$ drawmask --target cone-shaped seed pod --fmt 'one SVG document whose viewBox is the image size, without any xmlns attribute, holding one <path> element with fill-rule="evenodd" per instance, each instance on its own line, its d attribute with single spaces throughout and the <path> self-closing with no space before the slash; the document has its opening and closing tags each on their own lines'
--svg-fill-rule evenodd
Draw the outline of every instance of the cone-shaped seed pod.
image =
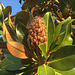
<svg viewBox="0 0 75 75">
<path fill-rule="evenodd" d="M 35 47 L 36 49 L 36 46 L 40 45 L 38 44 L 42 44 L 46 45 L 47 40 L 46 27 L 45 23 L 43 18 L 39 16 L 35 16 L 37 17 L 34 17 L 30 24 L 29 28 L 28 29 L 28 37 L 27 41 L 30 48 L 33 47 L 31 48 Z"/>
</svg>

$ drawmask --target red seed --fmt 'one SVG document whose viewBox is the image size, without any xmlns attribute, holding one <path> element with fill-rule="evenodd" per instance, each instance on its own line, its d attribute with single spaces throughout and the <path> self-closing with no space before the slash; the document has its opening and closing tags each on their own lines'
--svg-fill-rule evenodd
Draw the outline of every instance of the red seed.
<svg viewBox="0 0 75 75">
<path fill-rule="evenodd" d="M 36 28 L 36 31 L 38 31 L 38 28 Z"/>
<path fill-rule="evenodd" d="M 34 37 L 33 40 L 34 42 Z"/>
<path fill-rule="evenodd" d="M 41 27 L 36 27 L 39 29 Z"/>
</svg>

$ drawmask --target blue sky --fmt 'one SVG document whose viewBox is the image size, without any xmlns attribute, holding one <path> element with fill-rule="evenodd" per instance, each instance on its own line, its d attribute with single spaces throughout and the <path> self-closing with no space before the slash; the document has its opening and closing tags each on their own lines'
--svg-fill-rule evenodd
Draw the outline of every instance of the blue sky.
<svg viewBox="0 0 75 75">
<path fill-rule="evenodd" d="M 21 10 L 22 4 L 19 3 L 19 0 L 0 0 L 0 2 L 2 2 L 5 7 L 7 6 L 11 6 L 12 7 L 12 11 L 11 15 L 14 15 L 18 12 L 22 10 L 22 8 Z"/>
</svg>

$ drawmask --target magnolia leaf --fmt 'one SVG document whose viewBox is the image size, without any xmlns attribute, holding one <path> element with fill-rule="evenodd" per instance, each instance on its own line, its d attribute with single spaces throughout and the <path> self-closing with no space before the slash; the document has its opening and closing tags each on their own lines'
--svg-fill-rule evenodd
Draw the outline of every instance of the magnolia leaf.
<svg viewBox="0 0 75 75">
<path fill-rule="evenodd" d="M 64 45 L 72 45 L 73 39 L 71 38 L 71 23 L 67 25 L 67 27 L 66 27 L 66 32 L 63 35 L 64 35 L 62 40 L 61 40 L 60 39 L 62 38 L 62 37 L 61 38 L 59 37 L 59 39 L 58 39 L 57 43 L 55 43 L 60 45 L 61 44 L 61 46 L 64 46 Z M 60 41 L 59 40 L 60 40 Z M 63 40 L 63 41 L 62 41 Z M 61 43 L 62 42 L 62 43 Z"/>
<path fill-rule="evenodd" d="M 9 20 L 9 25 L 12 29 L 13 22 L 12 24 L 10 12 L 9 13 L 9 18 L 8 16 Z"/>
<path fill-rule="evenodd" d="M 24 10 L 28 7 L 31 6 L 31 7 L 35 6 L 38 0 L 26 0 L 26 3 L 25 1 L 22 7 L 22 10 Z"/>
<path fill-rule="evenodd" d="M 4 21 L 3 23 L 3 34 L 5 37 L 6 33 L 6 29 Z"/>
<path fill-rule="evenodd" d="M 29 27 L 31 22 L 33 18 L 33 14 L 31 12 L 30 14 L 29 12 L 30 18 L 28 22 L 28 27 Z"/>
<path fill-rule="evenodd" d="M 59 35 L 61 31 L 61 29 L 65 28 L 64 29 L 65 29 L 66 25 L 68 24 L 64 24 L 71 20 L 71 17 L 69 17 L 69 18 L 65 20 L 58 24 L 56 28 L 55 29 L 54 38 L 54 42 L 56 40 Z M 62 27 L 62 26 L 63 26 L 64 27 Z M 62 31 L 63 31 L 63 30 L 62 30 Z"/>
<path fill-rule="evenodd" d="M 55 29 L 54 38 L 54 42 L 56 40 L 59 35 L 63 33 L 66 29 L 66 26 L 74 21 L 75 19 L 71 19 L 71 17 L 68 17 L 67 19 L 63 21 L 59 24 L 57 26 Z"/>
<path fill-rule="evenodd" d="M 39 47 L 40 48 L 42 52 L 46 59 L 47 56 L 46 51 L 46 45 L 40 44 Z"/>
<path fill-rule="evenodd" d="M 5 67 L 5 69 L 12 71 L 18 70 L 22 68 L 24 65 L 22 64 L 16 63 L 12 63 L 14 64 L 11 64 Z"/>
<path fill-rule="evenodd" d="M 4 19 L 8 17 L 10 11 L 11 14 L 12 10 L 11 6 L 7 6 L 3 11 L 4 17 Z"/>
<path fill-rule="evenodd" d="M 46 46 L 46 53 L 53 42 L 53 36 L 55 27 L 54 23 L 52 19 L 52 15 L 51 12 L 47 12 L 44 16 L 45 17 L 43 17 L 45 21 L 45 25 L 47 26 L 47 36 L 48 38 Z"/>
<path fill-rule="evenodd" d="M 2 10 L 5 9 L 5 8 L 2 2 L 0 4 L 2 8 Z"/>
<path fill-rule="evenodd" d="M 3 75 L 14 75 L 14 73 L 11 73 L 5 70 L 0 70 L 0 74 Z"/>
<path fill-rule="evenodd" d="M 47 35 L 48 39 L 46 45 L 41 45 L 40 43 L 39 47 L 43 53 L 43 56 L 44 54 L 46 58 L 46 54 L 49 48 L 53 42 L 53 39 L 55 26 L 53 21 L 51 12 L 47 12 L 44 16 L 45 17 L 43 17 L 45 21 L 45 25 L 47 26 Z"/>
<path fill-rule="evenodd" d="M 57 51 L 56 50 L 63 46 L 70 45 L 72 45 L 73 41 L 73 39 L 71 37 L 71 26 L 72 28 L 71 23 L 72 21 L 73 23 L 74 19 L 72 19 L 69 17 L 66 21 L 65 19 L 65 23 L 62 25 L 64 25 L 62 29 L 61 30 L 61 35 L 58 29 L 57 34 L 55 32 L 57 38 L 58 33 L 59 35 L 59 39 L 57 39 L 56 45 L 59 45 L 57 46 L 53 49 L 52 48 L 51 52 Z M 64 21 L 61 23 L 62 24 Z M 59 25 L 60 25 L 60 24 L 59 23 Z"/>
<path fill-rule="evenodd" d="M 73 69 L 65 71 L 55 70 L 56 75 L 75 75 L 75 69 L 73 67 Z"/>
<path fill-rule="evenodd" d="M 14 32 L 10 27 L 11 26 L 6 25 L 6 37 L 7 41 L 15 41 L 16 40 L 16 36 Z"/>
<path fill-rule="evenodd" d="M 7 48 L 6 49 L 2 49 L 2 51 L 1 52 L 5 54 L 6 57 L 7 54 L 11 54 L 10 53 Z"/>
<path fill-rule="evenodd" d="M 44 64 L 44 65 L 39 66 L 38 69 L 38 75 L 55 75 L 55 74 L 54 70 L 50 67 Z"/>
<path fill-rule="evenodd" d="M 12 28 L 8 25 L 7 24 L 5 25 L 4 21 L 3 24 L 3 35 L 6 37 L 7 41 L 13 41 L 17 39 L 16 36 L 16 35 Z"/>
<path fill-rule="evenodd" d="M 4 18 L 3 13 L 0 8 L 0 26 L 4 25 L 3 24 L 3 16 Z"/>
<path fill-rule="evenodd" d="M 61 70 L 69 70 L 75 67 L 75 45 L 67 45 L 69 46 L 65 46 L 60 48 L 55 52 L 51 53 L 49 60 L 48 59 L 49 66 L 51 66 L 56 69 Z"/>
<path fill-rule="evenodd" d="M 30 18 L 29 12 L 24 10 L 23 10 L 19 12 L 18 12 L 15 17 L 15 25 L 20 24 L 18 22 L 22 23 L 24 26 L 28 27 L 28 24 L 27 24 Z"/>
<path fill-rule="evenodd" d="M 54 24 L 51 16 L 52 16 L 51 12 L 47 12 L 44 16 L 45 17 L 43 17 L 45 21 L 45 25 L 47 26 L 47 34 L 48 40 L 46 44 L 46 49 L 44 51 L 46 53 L 51 45 L 53 41 L 53 37 L 55 26 Z M 44 45 L 39 45 L 39 46 L 42 50 L 43 51 L 43 49 L 42 49 L 43 47 L 40 47 Z"/>
<path fill-rule="evenodd" d="M 24 65 L 21 63 L 21 59 L 15 57 L 10 54 L 5 58 L 4 58 L 0 64 L 0 68 L 5 68 L 5 69 L 13 71 L 13 70 L 17 70 L 21 69 Z"/>
<path fill-rule="evenodd" d="M 15 41 L 11 41 L 7 42 L 7 47 L 9 51 L 13 56 L 23 59 L 27 59 L 28 58 L 25 53 L 25 50 L 24 45 Z"/>
<path fill-rule="evenodd" d="M 2 10 L 5 9 L 5 8 L 2 2 L 0 2 L 0 4 L 2 8 Z"/>
<path fill-rule="evenodd" d="M 23 3 L 22 8 L 22 10 L 26 9 L 31 1 L 32 0 L 27 0 Z"/>
<path fill-rule="evenodd" d="M 28 29 L 19 22 L 20 23 L 16 25 L 16 32 L 18 39 L 20 42 L 21 43 L 25 45 L 27 48 L 28 46 L 27 40 L 28 36 Z"/>
<path fill-rule="evenodd" d="M 0 4 L 0 9 L 2 12 L 2 5 L 1 7 L 2 1 Z"/>
</svg>

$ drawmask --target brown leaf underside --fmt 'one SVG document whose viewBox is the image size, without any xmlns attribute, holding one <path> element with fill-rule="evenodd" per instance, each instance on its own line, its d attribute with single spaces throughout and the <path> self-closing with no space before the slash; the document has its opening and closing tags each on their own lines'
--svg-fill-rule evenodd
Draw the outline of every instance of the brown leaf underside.
<svg viewBox="0 0 75 75">
<path fill-rule="evenodd" d="M 23 46 L 22 44 L 15 41 L 11 41 L 13 42 L 7 42 L 7 47 L 9 51 L 13 56 L 23 59 L 27 59 L 28 58 L 25 54 L 24 44 Z"/>
</svg>

